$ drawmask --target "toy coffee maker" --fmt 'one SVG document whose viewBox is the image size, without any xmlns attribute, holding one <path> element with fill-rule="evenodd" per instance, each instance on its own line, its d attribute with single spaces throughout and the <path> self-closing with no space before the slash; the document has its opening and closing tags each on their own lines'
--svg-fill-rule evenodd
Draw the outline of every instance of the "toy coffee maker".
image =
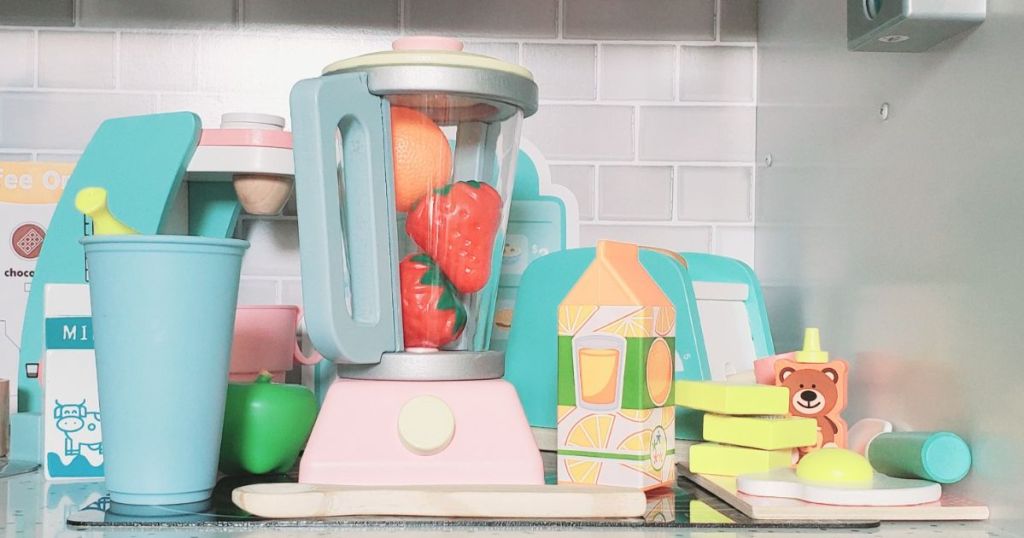
<svg viewBox="0 0 1024 538">
<path fill-rule="evenodd" d="M 300 465 L 299 482 L 360 485 L 465 484 L 543 484 L 542 463 L 515 388 L 504 380 L 504 354 L 488 350 L 522 120 L 537 110 L 537 86 L 528 70 L 490 57 L 466 53 L 457 39 L 417 37 L 397 40 L 391 50 L 339 61 L 326 67 L 321 77 L 297 82 L 291 94 L 303 293 L 308 332 L 317 351 L 337 364 L 337 379 L 328 391 Z"/>
</svg>

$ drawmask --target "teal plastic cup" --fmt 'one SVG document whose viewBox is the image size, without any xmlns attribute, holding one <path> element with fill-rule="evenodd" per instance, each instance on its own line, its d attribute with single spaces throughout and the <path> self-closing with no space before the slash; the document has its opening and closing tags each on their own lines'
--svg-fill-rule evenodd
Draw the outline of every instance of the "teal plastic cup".
<svg viewBox="0 0 1024 538">
<path fill-rule="evenodd" d="M 230 354 L 242 256 L 250 244 L 244 240 L 181 236 L 147 235 L 114 235 L 82 238 L 88 267 L 97 368 L 106 486 L 113 502 L 140 505 L 192 503 L 210 498 L 215 484 L 227 386 Z"/>
</svg>

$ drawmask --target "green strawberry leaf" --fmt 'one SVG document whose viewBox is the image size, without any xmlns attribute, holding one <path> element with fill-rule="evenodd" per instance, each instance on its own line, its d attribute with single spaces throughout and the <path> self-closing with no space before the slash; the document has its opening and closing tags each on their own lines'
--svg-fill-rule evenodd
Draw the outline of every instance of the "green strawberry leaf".
<svg viewBox="0 0 1024 538">
<path fill-rule="evenodd" d="M 469 180 L 467 181 L 458 181 L 447 184 L 434 190 L 434 193 L 440 195 L 444 196 L 448 195 L 453 187 L 459 184 L 465 185 L 478 190 L 481 186 L 481 182 L 474 180 Z"/>
<path fill-rule="evenodd" d="M 465 326 L 467 319 L 467 315 L 465 309 L 457 299 L 453 288 L 450 284 L 446 283 L 444 292 L 438 301 L 437 306 L 439 310 L 455 310 L 455 324 L 454 329 L 457 333 Z"/>
<path fill-rule="evenodd" d="M 462 304 L 458 301 L 454 287 L 441 271 L 435 262 L 425 252 L 410 257 L 411 261 L 425 265 L 428 270 L 420 277 L 419 284 L 444 288 L 436 306 L 438 310 L 455 310 L 455 330 L 460 331 L 467 322 L 467 314 Z"/>
</svg>

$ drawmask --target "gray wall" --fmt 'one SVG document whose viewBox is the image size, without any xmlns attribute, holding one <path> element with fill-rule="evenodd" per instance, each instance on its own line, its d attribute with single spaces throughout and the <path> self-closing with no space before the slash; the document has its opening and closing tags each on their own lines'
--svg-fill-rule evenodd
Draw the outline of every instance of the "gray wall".
<svg viewBox="0 0 1024 538">
<path fill-rule="evenodd" d="M 242 110 L 288 115 L 287 94 L 295 80 L 318 75 L 322 66 L 337 59 L 386 48 L 399 35 L 433 33 L 466 37 L 467 49 L 523 64 L 534 72 L 540 86 L 541 108 L 524 126 L 525 137 L 538 147 L 552 166 L 552 180 L 572 190 L 580 203 L 581 242 L 590 246 L 599 238 L 625 239 L 667 248 L 719 253 L 753 262 L 753 174 L 756 56 L 756 7 L 752 0 L 284 0 L 0 0 L 0 160 L 75 160 L 98 123 L 106 117 L 187 109 L 199 113 L 205 125 L 217 126 L 221 113 Z M 285 218 L 244 220 L 241 233 L 254 241 L 244 264 L 241 300 L 248 303 L 300 302 L 297 227 L 291 210 Z"/>
<path fill-rule="evenodd" d="M 1021 53 L 1024 42 L 1024 1 L 989 0 L 989 18 L 979 29 L 920 55 L 847 52 L 844 0 L 762 0 L 760 4 L 757 135 L 756 263 L 765 284 L 778 349 L 794 348 L 804 325 L 820 325 L 825 345 L 834 353 L 850 360 L 853 371 L 848 418 L 871 416 L 891 419 L 900 427 L 917 430 L 948 429 L 962 434 L 973 447 L 977 465 L 969 479 L 952 490 L 990 502 L 996 518 L 1019 526 L 1023 491 L 1024 353 L 1024 287 L 1020 265 L 1024 260 L 1024 172 L 1024 76 Z M 890 119 L 882 121 L 878 110 L 885 101 L 890 104 Z M 774 159 L 770 168 L 762 163 L 769 153 Z"/>
</svg>

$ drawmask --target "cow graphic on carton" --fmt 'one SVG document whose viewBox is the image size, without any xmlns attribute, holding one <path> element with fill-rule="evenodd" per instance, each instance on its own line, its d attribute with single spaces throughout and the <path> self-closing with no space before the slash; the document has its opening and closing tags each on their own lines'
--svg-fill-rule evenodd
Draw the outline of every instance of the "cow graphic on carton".
<svg viewBox="0 0 1024 538">
<path fill-rule="evenodd" d="M 65 445 L 64 456 L 76 456 L 80 454 L 83 446 L 102 454 L 102 440 L 100 424 L 100 412 L 90 412 L 86 406 L 84 398 L 80 404 L 63 404 L 56 400 L 53 415 L 56 427 L 65 435 Z"/>
</svg>

